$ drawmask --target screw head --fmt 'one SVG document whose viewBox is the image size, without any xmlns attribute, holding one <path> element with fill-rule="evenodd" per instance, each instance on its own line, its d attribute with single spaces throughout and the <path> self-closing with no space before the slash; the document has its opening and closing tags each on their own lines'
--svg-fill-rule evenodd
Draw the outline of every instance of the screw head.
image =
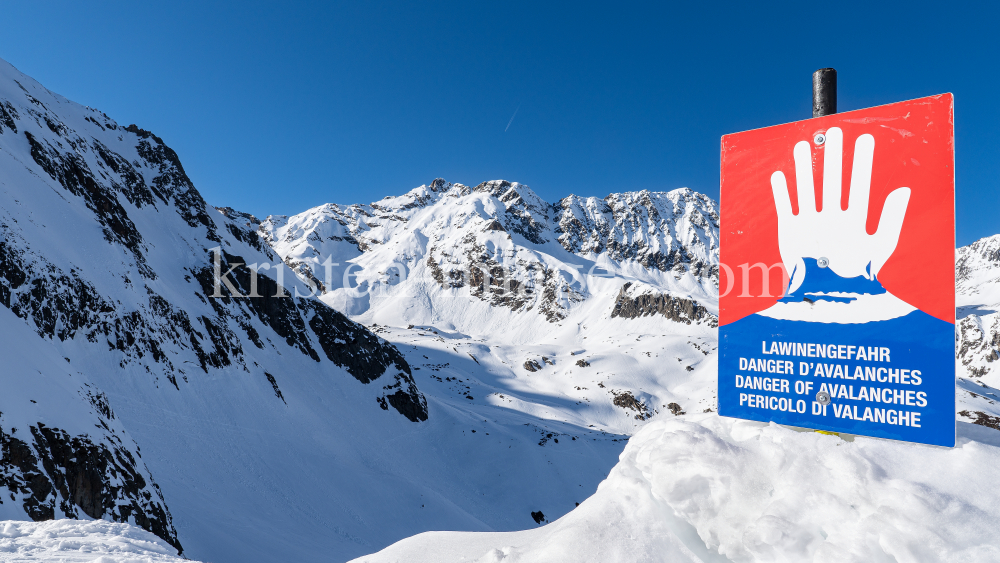
<svg viewBox="0 0 1000 563">
<path fill-rule="evenodd" d="M 817 259 L 817 265 L 821 268 L 825 268 L 829 266 L 829 261 L 830 260 L 825 257 L 821 257 Z"/>
<path fill-rule="evenodd" d="M 825 134 L 821 133 L 819 133 L 815 135 L 813 140 L 815 145 L 819 146 L 824 144 L 826 140 Z"/>
<path fill-rule="evenodd" d="M 826 405 L 831 402 L 831 398 L 829 394 L 825 391 L 819 391 L 816 395 L 815 401 L 822 405 Z"/>
</svg>

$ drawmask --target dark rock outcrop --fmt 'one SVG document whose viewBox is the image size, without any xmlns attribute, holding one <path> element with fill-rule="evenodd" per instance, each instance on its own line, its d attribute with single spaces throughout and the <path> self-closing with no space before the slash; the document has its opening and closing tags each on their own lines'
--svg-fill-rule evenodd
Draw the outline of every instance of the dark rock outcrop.
<svg viewBox="0 0 1000 563">
<path fill-rule="evenodd" d="M 626 391 L 622 392 L 612 391 L 613 399 L 613 404 L 621 408 L 631 410 L 637 413 L 633 416 L 637 420 L 647 420 L 652 417 L 654 413 L 651 410 L 644 402 L 640 401 L 630 392 Z"/>
<path fill-rule="evenodd" d="M 705 307 L 696 301 L 672 296 L 667 294 L 659 294 L 643 293 L 634 297 L 630 295 L 629 290 L 632 286 L 632 282 L 627 282 L 622 287 L 617 297 L 611 316 L 631 319 L 658 314 L 676 322 L 688 324 L 697 323 L 706 323 L 710 326 L 718 326 L 718 318 L 710 313 Z"/>
<path fill-rule="evenodd" d="M 14 502 L 15 494 L 20 496 L 24 511 L 34 521 L 54 519 L 57 507 L 65 517 L 79 518 L 83 515 L 95 519 L 107 517 L 118 522 L 131 522 L 163 539 L 181 553 L 182 549 L 158 485 L 142 476 L 149 472 L 113 432 L 104 433 L 104 440 L 96 443 L 87 435 L 72 436 L 61 430 L 38 423 L 30 427 L 32 443 L 28 443 L 0 429 L 0 486 L 11 492 L 10 502 Z"/>
<path fill-rule="evenodd" d="M 992 416 L 980 411 L 972 411 L 964 410 L 957 413 L 960 415 L 967 418 L 972 419 L 972 423 L 975 424 L 991 428 L 996 430 L 1000 430 L 1000 417 Z"/>
<path fill-rule="evenodd" d="M 222 296 L 209 299 L 221 319 L 231 319 L 245 330 L 248 338 L 259 347 L 263 347 L 258 334 L 248 321 L 249 317 L 255 317 L 269 327 L 289 345 L 318 362 L 320 358 L 312 343 L 315 338 L 327 359 L 345 370 L 361 383 L 368 384 L 391 372 L 395 372 L 390 383 L 384 384 L 385 398 L 392 407 L 414 422 L 427 420 L 426 400 L 417 389 L 407 362 L 395 347 L 337 311 L 316 300 L 291 297 L 272 278 L 258 271 L 255 276 L 242 257 L 231 255 L 223 251 L 220 258 L 221 272 L 231 271 L 228 278 L 240 296 L 235 296 L 222 282 L 216 287 L 213 269 L 206 267 L 194 273 L 205 295 L 213 295 L 217 288 Z M 223 342 L 233 342 L 233 347 L 221 350 L 225 355 L 217 361 L 227 366 L 231 356 L 241 357 L 243 353 L 238 338 L 222 338 Z"/>
<path fill-rule="evenodd" d="M 706 277 L 718 282 L 718 237 L 719 217 L 716 203 L 706 196 L 685 188 L 666 193 L 645 191 L 611 194 L 602 199 L 568 196 L 552 206 L 556 220 L 555 234 L 566 251 L 579 254 L 598 254 L 606 252 L 611 259 L 618 261 L 634 260 L 644 267 L 664 271 L 689 272 L 698 278 Z"/>
</svg>

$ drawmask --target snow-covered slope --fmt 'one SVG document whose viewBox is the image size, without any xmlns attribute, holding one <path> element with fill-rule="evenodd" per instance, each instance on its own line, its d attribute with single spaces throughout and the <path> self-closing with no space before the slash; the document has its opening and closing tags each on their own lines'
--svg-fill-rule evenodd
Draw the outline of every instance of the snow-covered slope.
<svg viewBox="0 0 1000 563">
<path fill-rule="evenodd" d="M 650 423 L 631 439 L 618 464 L 594 496 L 563 518 L 540 529 L 509 533 L 430 532 L 402 541 L 376 554 L 357 559 L 357 563 L 549 563 L 590 561 L 606 563 L 683 562 L 901 562 L 999 561 L 1000 555 L 995 533 L 1000 517 L 1000 494 L 994 485 L 1000 457 L 1000 432 L 961 422 L 957 448 L 937 448 L 859 437 L 849 442 L 838 437 L 812 432 L 801 433 L 775 425 L 717 417 L 713 413 Z"/>
</svg>

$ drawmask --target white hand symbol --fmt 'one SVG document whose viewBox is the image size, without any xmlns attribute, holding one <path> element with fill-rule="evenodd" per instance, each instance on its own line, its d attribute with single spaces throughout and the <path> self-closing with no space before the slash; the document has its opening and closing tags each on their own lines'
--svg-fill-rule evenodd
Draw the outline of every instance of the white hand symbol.
<svg viewBox="0 0 1000 563">
<path fill-rule="evenodd" d="M 779 170 L 771 176 L 772 190 L 778 217 L 778 235 L 781 258 L 790 277 L 789 294 L 801 285 L 805 275 L 804 258 L 827 259 L 830 267 L 838 276 L 849 278 L 861 276 L 872 280 L 895 250 L 910 196 L 910 189 L 905 187 L 894 190 L 887 197 L 876 233 L 869 235 L 866 228 L 874 147 L 874 138 L 869 134 L 863 134 L 856 139 L 848 206 L 847 210 L 841 210 L 843 133 L 840 128 L 832 127 L 826 133 L 823 179 L 823 210 L 817 212 L 810 143 L 802 140 L 793 149 L 799 212 L 793 216 L 785 175 Z"/>
</svg>

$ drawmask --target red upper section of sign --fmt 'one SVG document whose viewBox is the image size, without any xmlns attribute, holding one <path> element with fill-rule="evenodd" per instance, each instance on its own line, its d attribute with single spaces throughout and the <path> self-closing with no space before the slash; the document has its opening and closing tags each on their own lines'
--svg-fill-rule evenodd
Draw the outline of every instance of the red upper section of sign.
<svg viewBox="0 0 1000 563">
<path fill-rule="evenodd" d="M 823 184 L 823 147 L 813 143 L 814 136 L 836 126 L 843 130 L 842 209 L 847 209 L 856 138 L 870 133 L 875 140 L 867 233 L 875 233 L 887 195 L 900 187 L 912 190 L 896 248 L 878 275 L 878 279 L 891 294 L 937 318 L 955 323 L 954 287 L 954 157 L 953 98 L 950 93 L 935 96 L 728 135 L 722 137 L 721 168 L 721 229 L 720 324 L 727 324 L 772 306 L 782 294 L 782 274 L 778 268 L 773 269 L 769 278 L 772 297 L 761 297 L 763 285 L 759 267 L 750 271 L 749 297 L 741 297 L 743 282 L 741 264 L 782 264 L 778 241 L 778 222 L 771 184 L 772 173 L 782 170 L 787 180 L 793 211 L 798 214 L 793 148 L 799 141 L 810 141 L 817 206 L 821 208 Z"/>
</svg>

